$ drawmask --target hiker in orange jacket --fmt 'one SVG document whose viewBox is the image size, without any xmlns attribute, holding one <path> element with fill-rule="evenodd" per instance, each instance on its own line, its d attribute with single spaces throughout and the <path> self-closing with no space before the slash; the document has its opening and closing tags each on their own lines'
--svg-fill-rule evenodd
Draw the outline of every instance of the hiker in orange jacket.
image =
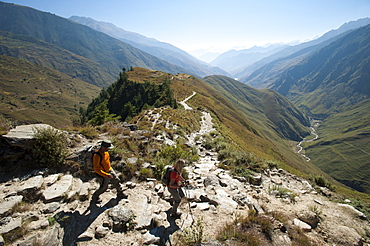
<svg viewBox="0 0 370 246">
<path fill-rule="evenodd" d="M 111 166 L 110 160 L 110 156 L 108 150 L 114 147 L 110 140 L 103 140 L 99 149 L 93 157 L 93 161 L 94 171 L 97 175 L 100 185 L 99 189 L 95 191 L 92 197 L 92 201 L 97 203 L 101 203 L 100 195 L 106 191 L 108 187 L 109 181 L 111 181 L 115 187 L 117 191 L 117 199 L 129 197 L 123 192 L 120 184 L 120 180 L 118 176 Z"/>
<path fill-rule="evenodd" d="M 171 171 L 170 176 L 170 180 L 168 186 L 168 190 L 171 194 L 174 200 L 173 206 L 170 215 L 171 217 L 179 216 L 182 214 L 181 213 L 177 211 L 177 209 L 181 202 L 181 199 L 185 196 L 183 190 L 180 188 L 185 185 L 186 181 L 182 176 L 182 172 L 185 162 L 183 159 L 178 159 L 173 167 L 174 171 Z"/>
</svg>

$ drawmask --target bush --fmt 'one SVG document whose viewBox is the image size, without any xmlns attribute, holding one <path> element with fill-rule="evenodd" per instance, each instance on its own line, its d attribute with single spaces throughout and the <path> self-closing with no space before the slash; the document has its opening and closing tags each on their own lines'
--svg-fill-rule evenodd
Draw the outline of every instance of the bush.
<svg viewBox="0 0 370 246">
<path fill-rule="evenodd" d="M 62 132 L 56 129 L 51 127 L 45 128 L 35 128 L 35 132 L 34 137 L 35 137 L 35 141 L 32 148 L 32 153 L 36 164 L 41 167 L 58 167 L 65 164 L 67 153 L 66 148 L 67 144 L 67 140 L 66 135 Z"/>
<path fill-rule="evenodd" d="M 188 246 L 199 245 L 203 242 L 204 238 L 204 230 L 203 219 L 201 216 L 194 224 L 187 228 L 182 232 L 181 239 L 181 245 Z"/>
</svg>

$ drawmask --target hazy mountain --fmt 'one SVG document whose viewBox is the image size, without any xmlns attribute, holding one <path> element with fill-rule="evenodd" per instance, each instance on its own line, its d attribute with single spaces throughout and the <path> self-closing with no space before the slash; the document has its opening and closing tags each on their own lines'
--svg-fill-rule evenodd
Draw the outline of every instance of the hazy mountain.
<svg viewBox="0 0 370 246">
<path fill-rule="evenodd" d="M 358 29 L 333 42 L 280 74 L 270 87 L 285 96 L 298 105 L 303 105 L 309 109 L 312 114 L 330 114 L 340 111 L 342 108 L 353 105 L 370 97 L 370 92 L 369 82 L 370 74 L 370 25 Z"/>
<path fill-rule="evenodd" d="M 87 26 L 123 41 L 137 48 L 168 62 L 182 67 L 190 71 L 194 74 L 201 76 L 213 75 L 214 74 L 228 75 L 229 74 L 219 68 L 210 66 L 210 65 L 195 58 L 184 51 L 172 45 L 152 38 L 148 38 L 142 35 L 132 32 L 125 31 L 124 29 L 117 27 L 111 23 L 97 21 L 90 18 L 84 17 L 73 16 L 68 19 Z"/>
<path fill-rule="evenodd" d="M 99 64 L 102 69 L 113 78 L 125 67 L 138 66 L 156 70 L 161 70 L 172 73 L 184 72 L 194 74 L 185 69 L 162 60 L 128 44 L 85 26 L 55 15 L 43 12 L 27 7 L 0 2 L 0 30 L 11 32 L 15 34 L 26 36 L 39 39 L 61 48 Z M 97 84 L 94 78 L 89 78 L 89 83 Z M 106 86 L 114 81 L 105 81 Z M 48 54 L 40 53 L 39 56 L 44 56 Z"/>
<path fill-rule="evenodd" d="M 234 74 L 242 67 L 248 66 L 261 59 L 269 56 L 287 47 L 289 45 L 278 44 L 274 44 L 276 45 L 271 45 L 267 47 L 259 47 L 255 46 L 251 48 L 247 49 L 239 50 L 231 50 L 224 53 L 220 55 L 216 58 L 209 64 L 219 67 L 227 71 L 231 74 Z"/>
<path fill-rule="evenodd" d="M 324 47 L 330 42 L 332 42 L 337 39 L 354 29 L 370 24 L 370 18 L 364 18 L 356 21 L 352 21 L 344 24 L 336 30 L 332 30 L 326 33 L 321 37 L 314 40 L 297 45 L 288 47 L 274 54 L 257 61 L 251 65 L 246 66 L 245 68 L 239 71 L 234 71 L 236 72 L 231 74 L 240 81 L 248 84 L 256 88 L 264 88 L 268 87 L 269 83 L 267 78 L 254 74 L 255 70 L 259 74 L 258 69 L 266 65 L 270 67 L 269 69 L 278 70 L 281 68 L 272 68 L 271 62 L 279 62 L 280 60 L 284 60 L 282 69 L 289 65 L 289 59 L 293 64 L 298 61 Z M 268 69 L 266 66 L 265 70 Z M 275 67 L 277 65 L 272 65 Z"/>
</svg>

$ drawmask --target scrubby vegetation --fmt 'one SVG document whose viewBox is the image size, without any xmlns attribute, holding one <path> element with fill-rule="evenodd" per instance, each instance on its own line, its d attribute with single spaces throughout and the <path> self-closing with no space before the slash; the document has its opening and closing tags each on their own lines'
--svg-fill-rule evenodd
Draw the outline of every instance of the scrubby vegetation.
<svg viewBox="0 0 370 246">
<path fill-rule="evenodd" d="M 66 163 L 67 149 L 66 151 L 67 144 L 67 140 L 66 135 L 62 132 L 56 129 L 49 127 L 45 128 L 35 128 L 35 132 L 34 136 L 36 141 L 32 147 L 32 152 L 34 160 L 34 163 L 40 167 L 57 167 L 62 165 Z"/>
<path fill-rule="evenodd" d="M 105 122 L 120 119 L 123 121 L 129 121 L 143 110 L 153 107 L 159 107 L 168 105 L 174 108 L 178 107 L 175 99 L 168 79 L 164 79 L 161 83 L 157 84 L 146 80 L 144 83 L 135 82 L 128 79 L 125 69 L 123 69 L 119 76 L 118 80 L 106 89 L 102 89 L 102 90 L 98 97 L 93 100 L 88 106 L 86 113 L 82 112 L 81 119 L 81 123 L 87 123 L 87 122 L 93 125 L 100 125 Z"/>
</svg>

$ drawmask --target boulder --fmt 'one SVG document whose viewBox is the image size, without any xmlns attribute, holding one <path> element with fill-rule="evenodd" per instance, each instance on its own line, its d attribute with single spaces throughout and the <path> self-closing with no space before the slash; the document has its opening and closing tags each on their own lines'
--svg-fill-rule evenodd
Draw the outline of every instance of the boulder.
<svg viewBox="0 0 370 246">
<path fill-rule="evenodd" d="M 299 219 L 295 218 L 293 221 L 293 224 L 300 228 L 302 231 L 309 232 L 312 230 L 312 227 L 308 224 L 304 222 Z"/>
<path fill-rule="evenodd" d="M 209 176 L 204 179 L 204 183 L 205 187 L 212 186 L 218 186 L 220 185 L 219 180 L 220 179 L 216 176 Z"/>
<path fill-rule="evenodd" d="M 22 201 L 23 197 L 24 196 L 14 196 L 7 198 L 7 200 L 1 203 L 0 204 L 0 216 L 2 216 L 7 213 L 16 205 Z"/>
<path fill-rule="evenodd" d="M 37 129 L 39 129 L 54 128 L 49 125 L 45 124 L 33 124 L 29 125 L 22 125 L 18 126 L 15 128 L 10 130 L 7 134 L 2 136 L 8 143 L 11 146 L 15 147 L 19 147 L 27 149 L 32 147 L 34 139 L 34 135 Z"/>
<path fill-rule="evenodd" d="M 71 175 L 65 175 L 61 177 L 61 179 L 49 187 L 45 190 L 44 189 L 43 195 L 45 202 L 50 202 L 60 200 L 65 196 L 71 187 L 72 186 L 73 176 Z"/>
<path fill-rule="evenodd" d="M 112 220 L 113 222 L 113 231 L 117 232 L 126 229 L 126 223 L 127 223 L 133 218 L 133 214 L 134 215 L 132 210 L 119 205 L 117 206 L 116 206 L 110 210 L 109 210 L 108 214 Z"/>
<path fill-rule="evenodd" d="M 13 219 L 8 223 L 0 227 L 0 235 L 2 235 L 10 232 L 21 227 L 22 221 L 22 219 L 20 218 L 15 218 L 17 219 Z"/>
<path fill-rule="evenodd" d="M 311 211 L 304 211 L 298 214 L 298 218 L 302 221 L 308 224 L 314 229 L 316 228 L 318 224 L 320 219 L 318 215 L 315 213 Z"/>
</svg>

